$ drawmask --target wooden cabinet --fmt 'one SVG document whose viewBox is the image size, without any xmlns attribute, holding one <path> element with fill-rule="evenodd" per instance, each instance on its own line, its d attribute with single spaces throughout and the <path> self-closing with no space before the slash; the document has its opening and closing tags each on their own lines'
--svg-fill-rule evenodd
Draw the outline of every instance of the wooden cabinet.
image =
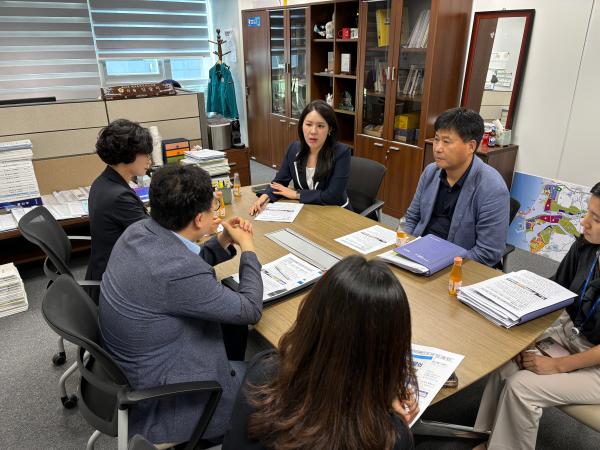
<svg viewBox="0 0 600 450">
<path fill-rule="evenodd" d="M 517 145 L 499 146 L 492 147 L 480 146 L 476 153 L 483 161 L 493 167 L 498 171 L 505 181 L 509 190 L 511 189 L 512 182 L 518 149 Z M 434 161 L 433 152 L 433 140 L 428 138 L 425 142 L 423 164 L 422 169 Z"/>
<path fill-rule="evenodd" d="M 433 123 L 440 113 L 459 104 L 461 71 L 465 56 L 469 20 L 472 4 L 472 0 L 458 0 L 450 2 L 439 0 L 408 0 L 402 1 L 383 0 L 379 1 L 362 1 L 360 5 L 360 33 L 358 83 L 360 95 L 357 102 L 356 137 L 355 155 L 370 155 L 372 142 L 382 145 L 385 150 L 384 160 L 387 170 L 381 199 L 385 201 L 384 212 L 397 217 L 403 215 L 413 196 L 423 164 L 423 146 L 425 138 L 433 136 Z"/>
<path fill-rule="evenodd" d="M 421 164 L 422 150 L 414 146 L 368 137 L 358 133 L 356 140 L 356 148 L 355 155 L 374 160 L 386 166 L 387 171 L 381 188 L 378 197 L 384 201 L 387 213 L 396 216 L 402 215 L 410 202 L 421 171 L 413 171 L 414 166 Z"/>
<path fill-rule="evenodd" d="M 243 149 L 230 149 L 225 151 L 226 157 L 230 166 L 230 173 L 232 180 L 234 175 L 237 171 L 240 177 L 241 186 L 246 186 L 251 184 L 251 178 L 249 158 L 249 149 L 245 148 Z"/>
<path fill-rule="evenodd" d="M 267 51 L 269 41 L 267 11 L 263 10 L 242 11 L 242 26 L 244 54 L 244 66 L 246 89 L 245 96 L 247 115 L 247 125 L 250 154 L 254 159 L 261 163 L 270 165 L 272 160 L 271 148 L 269 140 L 269 124 L 267 119 L 270 109 L 269 100 L 270 96 L 268 79 L 270 74 L 269 65 L 269 55 Z"/>
</svg>

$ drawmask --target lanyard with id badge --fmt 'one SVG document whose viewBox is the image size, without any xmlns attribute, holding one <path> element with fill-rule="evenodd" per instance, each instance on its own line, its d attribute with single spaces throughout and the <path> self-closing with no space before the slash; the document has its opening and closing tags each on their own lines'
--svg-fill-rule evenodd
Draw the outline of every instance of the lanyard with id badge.
<svg viewBox="0 0 600 450">
<path fill-rule="evenodd" d="M 587 291 L 590 282 L 597 264 L 600 257 L 600 248 L 596 253 L 595 257 L 585 282 L 579 298 L 577 312 L 574 317 L 577 318 L 581 311 L 583 303 L 583 299 Z M 583 320 L 578 324 L 574 322 L 574 326 L 571 328 L 572 337 L 570 338 L 574 340 L 574 339 L 581 334 L 581 331 L 589 319 L 593 316 L 595 311 L 597 307 L 600 302 L 600 295 L 595 301 Z"/>
</svg>

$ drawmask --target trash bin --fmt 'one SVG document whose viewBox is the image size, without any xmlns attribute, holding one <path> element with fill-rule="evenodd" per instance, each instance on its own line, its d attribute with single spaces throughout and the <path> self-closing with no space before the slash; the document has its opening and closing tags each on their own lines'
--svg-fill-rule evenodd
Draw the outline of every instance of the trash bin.
<svg viewBox="0 0 600 450">
<path fill-rule="evenodd" d="M 231 124 L 229 123 L 208 124 L 209 132 L 209 148 L 213 150 L 226 150 L 231 148 Z"/>
</svg>

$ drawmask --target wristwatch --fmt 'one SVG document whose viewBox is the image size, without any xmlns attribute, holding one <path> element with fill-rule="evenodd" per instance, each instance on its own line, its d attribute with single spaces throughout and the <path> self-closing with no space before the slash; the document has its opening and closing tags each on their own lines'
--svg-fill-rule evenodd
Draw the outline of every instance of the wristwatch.
<svg viewBox="0 0 600 450">
<path fill-rule="evenodd" d="M 300 193 L 299 191 L 295 191 L 296 195 L 296 199 L 299 200 L 300 200 Z"/>
</svg>

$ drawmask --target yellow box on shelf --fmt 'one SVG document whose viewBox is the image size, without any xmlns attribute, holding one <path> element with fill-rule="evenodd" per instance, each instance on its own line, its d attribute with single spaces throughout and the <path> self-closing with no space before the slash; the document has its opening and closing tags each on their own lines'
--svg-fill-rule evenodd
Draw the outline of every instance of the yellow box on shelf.
<svg viewBox="0 0 600 450">
<path fill-rule="evenodd" d="M 401 129 L 405 129 L 416 128 L 419 126 L 419 122 L 420 112 L 413 112 L 409 113 L 401 114 L 395 116 L 394 128 Z"/>
</svg>

